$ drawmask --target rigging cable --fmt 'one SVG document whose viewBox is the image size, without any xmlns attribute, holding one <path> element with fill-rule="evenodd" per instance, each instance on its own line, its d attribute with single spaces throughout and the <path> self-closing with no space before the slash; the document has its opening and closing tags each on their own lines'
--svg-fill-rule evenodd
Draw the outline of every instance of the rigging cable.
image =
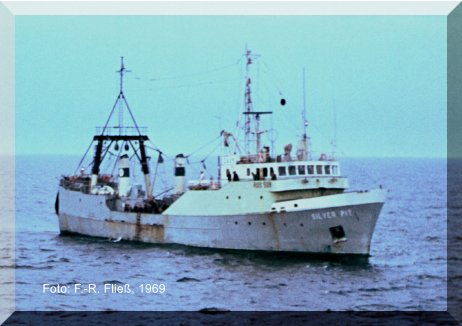
<svg viewBox="0 0 462 326">
<path fill-rule="evenodd" d="M 209 175 L 213 177 L 213 175 L 209 172 L 208 171 L 206 167 L 205 162 L 209 156 L 215 152 L 217 148 L 222 144 L 220 142 L 203 160 L 197 162 L 189 163 L 190 165 L 195 164 L 202 163 L 204 169 Z M 193 167 L 192 168 L 195 170 Z M 196 172 L 197 174 L 197 171 Z"/>
<path fill-rule="evenodd" d="M 171 188 L 160 193 L 152 197 L 154 198 L 154 199 L 159 196 L 174 189 L 174 187 Z"/>
<path fill-rule="evenodd" d="M 193 154 L 199 151 L 212 143 L 221 137 L 221 133 L 220 135 L 208 143 L 197 150 L 193 152 L 186 156 L 184 157 L 186 158 L 190 157 Z"/>
<path fill-rule="evenodd" d="M 87 150 L 81 160 L 77 168 L 74 173 L 74 175 L 76 174 L 78 169 L 86 156 L 93 143 L 93 140 L 92 140 Z"/>
<path fill-rule="evenodd" d="M 238 78 L 232 78 L 234 79 L 229 79 L 214 81 L 200 83 L 192 84 L 180 85 L 163 87 L 144 89 L 129 89 L 130 92 L 145 91 L 161 90 L 165 89 L 178 88 L 188 87 L 195 86 L 207 85 L 219 83 L 223 83 L 233 81 L 238 80 Z"/>
<path fill-rule="evenodd" d="M 235 63 L 224 67 L 218 68 L 211 70 L 200 72 L 199 72 L 188 74 L 172 77 L 158 78 L 150 79 L 150 81 L 154 81 L 167 80 L 179 79 L 187 77 L 202 75 L 226 69 L 233 67 L 239 63 L 242 57 Z"/>
<path fill-rule="evenodd" d="M 105 153 L 104 153 L 102 158 L 101 161 L 102 162 L 105 156 L 108 152 L 109 150 L 109 146 L 104 149 L 105 151 Z M 91 161 L 91 162 L 84 170 L 88 169 L 94 162 L 94 160 Z M 88 150 L 87 151 L 88 153 Z"/>
</svg>

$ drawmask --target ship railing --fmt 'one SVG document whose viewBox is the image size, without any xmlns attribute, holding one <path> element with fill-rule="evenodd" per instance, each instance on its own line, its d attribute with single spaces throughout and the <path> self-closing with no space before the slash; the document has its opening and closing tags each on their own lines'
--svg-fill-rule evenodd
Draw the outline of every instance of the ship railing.
<svg viewBox="0 0 462 326">
<path fill-rule="evenodd" d="M 336 161 L 335 153 L 330 152 L 317 152 L 311 151 L 307 153 L 306 160 L 301 153 L 294 156 L 286 154 L 280 154 L 272 155 L 268 153 L 254 154 L 240 155 L 239 160 L 235 163 L 240 164 L 262 163 L 285 162 L 310 161 Z"/>
<path fill-rule="evenodd" d="M 191 190 L 219 190 L 221 187 L 221 183 L 217 181 L 213 180 L 191 180 L 189 181 L 188 182 L 188 189 Z"/>
<path fill-rule="evenodd" d="M 90 184 L 90 174 L 83 174 L 85 175 L 71 176 L 63 176 L 61 177 L 59 185 L 69 190 L 75 191 L 79 191 L 86 194 L 89 194 L 91 189 Z M 102 178 L 98 178 L 98 185 L 106 185 L 110 186 L 115 190 L 119 189 L 117 183 L 113 182 L 105 182 Z"/>
<path fill-rule="evenodd" d="M 73 180 L 66 180 L 65 178 L 61 178 L 60 182 L 60 186 L 61 186 L 67 190 L 78 191 L 85 193 L 89 193 L 90 187 L 90 185 L 82 180 L 77 180 L 79 179 Z"/>
<path fill-rule="evenodd" d="M 148 127 L 138 127 L 138 129 L 135 127 L 120 127 L 116 126 L 114 127 L 105 127 L 107 128 L 101 127 L 96 127 L 96 132 L 97 136 L 102 134 L 104 129 L 104 135 L 113 136 L 121 135 L 122 136 L 135 136 L 141 133 L 142 135 L 146 135 L 147 133 Z M 138 132 L 139 129 L 139 133 Z"/>
<path fill-rule="evenodd" d="M 308 152 L 305 160 L 303 153 L 297 153 L 294 155 L 290 155 L 290 156 L 284 153 L 275 155 L 276 162 L 285 162 L 308 161 L 337 161 L 336 157 L 336 153 L 330 152 L 311 151 L 309 152 Z"/>
</svg>

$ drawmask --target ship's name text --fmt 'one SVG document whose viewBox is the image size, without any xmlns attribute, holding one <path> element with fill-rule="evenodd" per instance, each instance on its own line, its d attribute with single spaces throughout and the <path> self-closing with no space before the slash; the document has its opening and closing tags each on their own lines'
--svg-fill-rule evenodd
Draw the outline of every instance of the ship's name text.
<svg viewBox="0 0 462 326">
<path fill-rule="evenodd" d="M 312 215 L 312 219 L 315 220 L 327 219 L 339 217 L 345 217 L 352 216 L 352 212 L 351 209 L 346 210 L 334 211 L 333 211 L 321 213 L 314 213 L 310 215 Z"/>
<path fill-rule="evenodd" d="M 271 181 L 265 181 L 263 182 L 254 182 L 254 188 L 271 188 L 272 186 L 272 185 Z"/>
<path fill-rule="evenodd" d="M 222 160 L 222 164 L 236 164 L 236 157 L 223 157 Z"/>
</svg>

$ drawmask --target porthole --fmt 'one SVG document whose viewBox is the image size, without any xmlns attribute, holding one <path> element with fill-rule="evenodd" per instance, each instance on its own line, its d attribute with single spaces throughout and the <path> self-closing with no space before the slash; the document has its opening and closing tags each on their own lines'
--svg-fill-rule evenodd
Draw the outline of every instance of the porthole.
<svg viewBox="0 0 462 326">
<path fill-rule="evenodd" d="M 248 222 L 248 225 L 251 225 L 251 222 Z"/>
<path fill-rule="evenodd" d="M 294 207 L 298 207 L 298 204 L 294 204 Z"/>
<path fill-rule="evenodd" d="M 261 224 L 266 225 L 266 223 L 264 222 Z"/>
<path fill-rule="evenodd" d="M 236 220 L 235 224 L 238 225 L 238 222 Z"/>
<path fill-rule="evenodd" d="M 241 196 L 238 196 L 238 199 L 241 199 Z"/>
<path fill-rule="evenodd" d="M 263 199 L 263 196 L 260 196 L 260 199 Z"/>
<path fill-rule="evenodd" d="M 283 225 L 286 226 L 287 226 L 285 222 Z"/>
<path fill-rule="evenodd" d="M 226 196 L 226 199 L 229 199 L 229 196 Z"/>
<path fill-rule="evenodd" d="M 305 225 L 301 224 L 299 225 L 302 227 Z"/>
</svg>

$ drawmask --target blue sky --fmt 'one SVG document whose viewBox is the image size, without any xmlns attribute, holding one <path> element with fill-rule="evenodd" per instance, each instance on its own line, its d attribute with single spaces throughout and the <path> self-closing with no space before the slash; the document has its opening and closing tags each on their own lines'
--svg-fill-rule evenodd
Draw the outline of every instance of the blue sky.
<svg viewBox="0 0 462 326">
<path fill-rule="evenodd" d="M 95 132 L 94 127 L 104 125 L 118 95 L 119 81 L 116 72 L 120 67 L 120 56 L 124 56 L 125 67 L 133 71 L 124 78 L 124 93 L 139 125 L 149 127 L 148 134 L 156 147 L 169 154 L 190 153 L 217 137 L 222 129 L 236 133 L 236 123 L 242 110 L 245 80 L 243 55 L 246 43 L 252 52 L 261 55 L 251 67 L 254 110 L 273 111 L 272 123 L 278 134 L 274 152 L 282 152 L 285 143 L 295 144 L 302 131 L 301 111 L 303 107 L 302 68 L 306 69 L 306 104 L 309 134 L 316 152 L 331 152 L 330 143 L 336 135 L 338 151 L 349 157 L 361 156 L 378 157 L 445 157 L 447 148 L 446 74 L 446 16 L 16 16 L 16 154 L 84 154 Z M 261 119 L 263 129 L 271 128 L 271 119 L 265 117 Z M 117 111 L 110 125 L 117 125 Z M 288 100 L 285 106 L 278 104 L 281 98 Z M 124 123 L 129 124 L 129 116 L 125 111 Z M 214 146 L 202 150 L 205 156 Z M 262 135 L 265 146 L 271 143 Z"/>
</svg>

